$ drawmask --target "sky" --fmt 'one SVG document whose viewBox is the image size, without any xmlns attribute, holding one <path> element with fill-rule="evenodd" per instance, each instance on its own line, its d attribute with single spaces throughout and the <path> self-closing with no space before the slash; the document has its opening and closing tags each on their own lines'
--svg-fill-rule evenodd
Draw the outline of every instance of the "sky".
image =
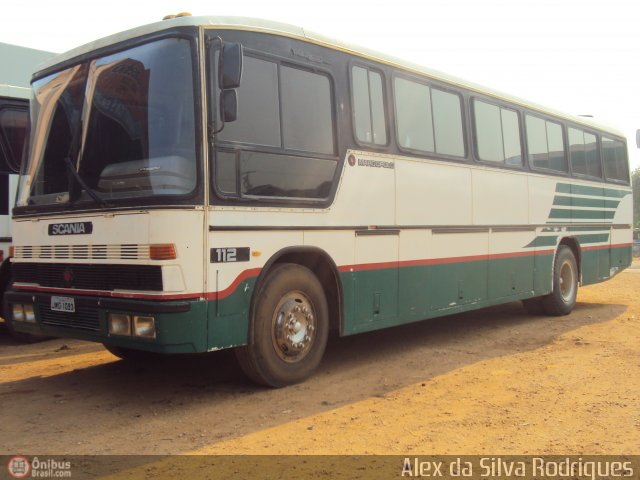
<svg viewBox="0 0 640 480">
<path fill-rule="evenodd" d="M 193 0 L 128 0 L 93 1 L 89 0 L 7 0 L 0 9 L 0 41 L 49 51 L 62 52 L 91 41 L 120 31 L 161 20 L 164 15 L 186 11 L 194 15 L 228 15 L 256 17 L 293 24 L 321 34 L 392 55 L 572 114 L 591 115 L 598 121 L 615 126 L 627 135 L 632 169 L 640 167 L 640 150 L 636 148 L 635 133 L 640 126 L 640 9 L 636 0 L 356 0 L 231 0 L 224 2 Z"/>
</svg>

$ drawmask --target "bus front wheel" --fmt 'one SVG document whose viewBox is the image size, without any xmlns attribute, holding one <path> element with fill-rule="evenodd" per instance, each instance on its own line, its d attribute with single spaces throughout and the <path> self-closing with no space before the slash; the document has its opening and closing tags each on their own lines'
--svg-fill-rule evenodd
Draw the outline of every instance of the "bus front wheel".
<svg viewBox="0 0 640 480">
<path fill-rule="evenodd" d="M 272 387 L 280 387 L 300 382 L 308 378 L 319 365 L 326 347 L 328 335 L 328 304 L 321 284 L 315 275 L 307 268 L 301 265 L 285 263 L 275 266 L 262 283 L 256 294 L 249 333 L 248 345 L 236 349 L 236 356 L 241 367 L 247 376 L 258 383 Z"/>
<path fill-rule="evenodd" d="M 577 292 L 578 288 L 578 270 L 576 260 L 572 250 L 567 245 L 560 245 L 554 260 L 553 277 L 553 290 L 547 295 L 542 298 L 542 305 L 546 314 L 554 316 L 560 316 L 569 314 L 573 309 L 576 303 Z"/>
</svg>

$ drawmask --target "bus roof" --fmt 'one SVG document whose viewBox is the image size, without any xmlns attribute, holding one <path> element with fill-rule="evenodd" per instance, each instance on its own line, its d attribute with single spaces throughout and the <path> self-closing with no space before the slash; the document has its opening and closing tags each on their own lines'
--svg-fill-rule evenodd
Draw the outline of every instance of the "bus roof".
<svg viewBox="0 0 640 480">
<path fill-rule="evenodd" d="M 274 21 L 245 17 L 211 16 L 183 16 L 142 26 L 115 34 L 78 47 L 51 59 L 41 66 L 42 70 L 100 48 L 148 34 L 183 26 L 209 26 L 221 29 L 243 30 L 284 36 L 306 41 L 382 63 L 397 68 L 422 75 L 521 106 L 558 117 L 589 127 L 600 129 L 622 137 L 626 136 L 619 129 L 593 120 L 589 118 L 572 115 L 508 94 L 435 70 L 402 59 L 311 32 L 301 27 Z"/>
<path fill-rule="evenodd" d="M 54 56 L 55 53 L 4 43 L 0 43 L 0 85 L 4 93 L 0 93 L 0 96 L 12 96 L 15 92 L 7 90 L 3 87 L 14 87 L 29 88 L 32 73 L 37 69 L 40 64 Z M 22 93 L 18 98 L 29 98 L 28 93 L 25 97 Z"/>
<path fill-rule="evenodd" d="M 19 87 L 11 85 L 0 84 L 0 97 L 11 98 L 26 99 L 30 99 L 30 89 L 27 87 Z"/>
</svg>

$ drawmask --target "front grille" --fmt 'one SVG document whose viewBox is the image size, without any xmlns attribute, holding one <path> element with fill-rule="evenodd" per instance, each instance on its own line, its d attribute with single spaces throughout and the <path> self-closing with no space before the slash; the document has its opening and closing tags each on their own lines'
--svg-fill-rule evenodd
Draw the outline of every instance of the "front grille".
<svg viewBox="0 0 640 480">
<path fill-rule="evenodd" d="M 15 263 L 11 266 L 14 281 L 20 283 L 34 283 L 43 287 L 70 288 L 107 291 L 120 290 L 163 291 L 162 273 L 161 266 L 136 265 L 92 264 L 59 264 L 37 263 Z"/>
<path fill-rule="evenodd" d="M 100 320 L 98 308 L 88 307 L 89 306 L 76 305 L 76 311 L 73 313 L 52 311 L 49 305 L 40 304 L 39 308 L 41 323 L 50 326 L 58 326 L 91 331 L 101 331 Z"/>
<path fill-rule="evenodd" d="M 97 260 L 101 259 L 120 260 L 150 260 L 150 244 L 118 244 L 108 245 L 72 245 L 14 246 L 14 259 L 56 259 L 60 260 L 79 259 Z"/>
</svg>

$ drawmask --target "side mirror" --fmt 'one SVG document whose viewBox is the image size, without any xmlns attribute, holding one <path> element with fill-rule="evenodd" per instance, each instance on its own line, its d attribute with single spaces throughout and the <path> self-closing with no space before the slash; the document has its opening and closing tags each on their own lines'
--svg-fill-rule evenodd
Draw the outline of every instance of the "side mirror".
<svg viewBox="0 0 640 480">
<path fill-rule="evenodd" d="M 636 144 L 639 149 L 640 147 L 640 129 L 636 131 Z"/>
<path fill-rule="evenodd" d="M 225 42 L 223 45 L 221 54 L 219 57 L 219 63 L 218 67 L 219 75 L 219 89 L 224 90 L 238 88 L 240 85 L 242 73 L 243 61 L 243 49 L 241 44 L 237 43 L 229 43 Z"/>
<path fill-rule="evenodd" d="M 224 122 L 234 122 L 237 118 L 238 103 L 237 100 L 237 91 L 233 89 L 228 90 L 222 90 L 220 97 L 220 107 L 221 117 Z"/>
</svg>

